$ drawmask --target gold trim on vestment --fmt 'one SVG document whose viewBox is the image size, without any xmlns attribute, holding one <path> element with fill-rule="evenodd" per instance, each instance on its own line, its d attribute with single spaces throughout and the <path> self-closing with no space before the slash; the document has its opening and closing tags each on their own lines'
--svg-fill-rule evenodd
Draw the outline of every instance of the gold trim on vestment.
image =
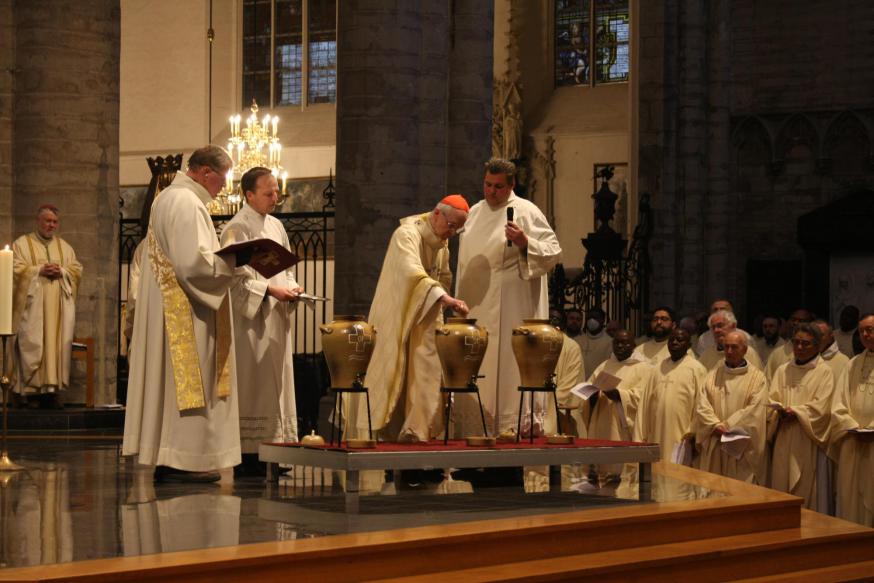
<svg viewBox="0 0 874 583">
<path fill-rule="evenodd" d="M 150 262 L 152 270 L 161 291 L 165 329 L 167 336 L 176 390 L 177 406 L 180 411 L 204 407 L 205 399 L 202 372 L 200 367 L 190 303 L 187 296 L 178 283 L 172 264 L 159 245 L 151 227 L 146 235 Z M 230 383 L 226 363 L 230 350 L 230 317 L 227 297 L 225 297 L 216 316 L 217 345 L 216 349 L 218 388 L 218 397 L 226 397 L 230 395 Z"/>
</svg>

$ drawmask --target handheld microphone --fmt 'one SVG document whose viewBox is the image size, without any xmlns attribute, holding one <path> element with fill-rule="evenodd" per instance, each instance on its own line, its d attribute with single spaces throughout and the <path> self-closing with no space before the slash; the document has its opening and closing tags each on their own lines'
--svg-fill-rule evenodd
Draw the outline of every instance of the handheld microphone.
<svg viewBox="0 0 874 583">
<path fill-rule="evenodd" d="M 506 210 L 507 221 L 508 223 L 513 221 L 514 217 L 514 208 L 512 207 L 507 207 Z M 508 239 L 507 242 L 507 247 L 512 247 L 512 241 Z"/>
</svg>

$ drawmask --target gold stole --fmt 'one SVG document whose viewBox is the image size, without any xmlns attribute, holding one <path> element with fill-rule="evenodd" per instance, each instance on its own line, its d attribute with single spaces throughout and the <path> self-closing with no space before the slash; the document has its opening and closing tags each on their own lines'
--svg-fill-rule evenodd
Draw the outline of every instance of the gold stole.
<svg viewBox="0 0 874 583">
<path fill-rule="evenodd" d="M 177 281 L 172 264 L 159 245 L 151 227 L 147 235 L 148 253 L 153 272 L 162 293 L 164 322 L 170 350 L 170 356 L 176 388 L 177 407 L 181 411 L 205 407 L 205 395 L 189 300 Z M 226 294 L 216 315 L 216 373 L 218 380 L 218 397 L 223 398 L 230 396 L 230 381 L 227 363 L 230 352 L 230 313 L 228 299 Z"/>
</svg>

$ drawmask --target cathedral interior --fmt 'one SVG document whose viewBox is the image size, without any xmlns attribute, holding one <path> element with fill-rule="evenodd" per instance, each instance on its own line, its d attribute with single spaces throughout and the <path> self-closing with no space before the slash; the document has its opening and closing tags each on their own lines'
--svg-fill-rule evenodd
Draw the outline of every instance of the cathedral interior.
<svg viewBox="0 0 874 583">
<path fill-rule="evenodd" d="M 472 203 L 483 199 L 483 163 L 494 155 L 515 161 L 519 170 L 516 193 L 539 206 L 562 244 L 561 268 L 550 279 L 556 304 L 588 309 L 597 304 L 640 334 L 646 310 L 665 305 L 686 316 L 707 310 L 714 298 L 730 298 L 741 326 L 752 327 L 756 317 L 803 307 L 834 323 L 845 305 L 874 310 L 874 4 L 857 0 L 419 0 L 0 0 L 0 244 L 31 231 L 40 204 L 61 208 L 61 232 L 85 267 L 76 305 L 75 336 L 88 351 L 75 360 L 66 403 L 88 405 L 91 412 L 10 414 L 9 454 L 29 469 L 14 479 L 0 475 L 0 580 L 96 580 L 105 572 L 123 581 L 187 576 L 231 580 L 282 574 L 279 557 L 301 573 L 353 580 L 425 576 L 430 572 L 395 557 L 419 546 L 467 581 L 512 578 L 462 557 L 466 549 L 493 557 L 491 565 L 552 560 L 568 580 L 588 574 L 619 577 L 607 551 L 641 535 L 627 526 L 636 520 L 651 531 L 652 561 L 665 560 L 680 576 L 731 579 L 771 573 L 767 553 L 738 538 L 774 528 L 775 554 L 816 580 L 816 570 L 844 564 L 834 581 L 874 567 L 870 529 L 813 524 L 787 496 L 667 468 L 653 478 L 653 505 L 634 487 L 580 488 L 572 467 L 563 467 L 560 491 L 551 491 L 544 468 L 527 468 L 519 485 L 477 493 L 457 485 L 393 492 L 392 504 L 378 495 L 393 487 L 380 472 L 367 478 L 360 513 L 343 512 L 342 475 L 298 467 L 274 486 L 224 476 L 217 487 L 155 486 L 119 455 L 127 370 L 124 322 L 130 266 L 159 170 L 206 144 L 233 145 L 235 116 L 271 115 L 283 173 L 279 214 L 302 258 L 297 277 L 308 291 L 334 300 L 296 318 L 294 341 L 297 385 L 325 385 L 317 326 L 340 314 L 368 314 L 389 238 L 401 218 L 425 211 L 448 193 L 461 193 Z M 614 265 L 621 273 L 623 289 L 593 296 L 587 244 L 603 226 L 622 242 Z M 727 537 L 710 548 L 731 548 L 750 571 L 723 565 L 704 549 L 695 568 L 668 553 L 668 546 L 701 544 L 695 515 Z M 558 565 L 581 558 L 564 537 L 598 537 L 602 527 L 611 533 L 586 573 Z M 297 402 L 307 430 L 327 415 L 320 393 L 302 391 Z M 223 194 L 211 210 L 219 230 L 240 203 Z M 164 562 L 97 563 L 158 555 Z M 614 525 L 569 517 L 591 511 Z M 791 528 L 805 529 L 802 543 L 787 542 Z M 680 516 L 680 501 L 696 504 L 693 516 Z M 539 537 L 554 554 L 528 541 Z M 613 202 L 601 209 L 599 190 Z"/>
</svg>

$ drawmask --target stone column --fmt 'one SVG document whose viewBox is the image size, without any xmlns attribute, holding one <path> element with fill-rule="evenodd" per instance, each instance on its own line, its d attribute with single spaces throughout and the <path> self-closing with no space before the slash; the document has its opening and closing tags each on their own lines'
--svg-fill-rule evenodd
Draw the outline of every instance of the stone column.
<svg viewBox="0 0 874 583">
<path fill-rule="evenodd" d="M 398 218 L 429 210 L 447 191 L 473 189 L 481 178 L 481 161 L 487 155 L 490 142 L 491 86 L 491 2 L 430 0 L 414 3 L 379 0 L 345 0 L 338 5 L 337 197 L 335 291 L 335 313 L 367 313 L 391 233 L 398 225 Z"/>
<path fill-rule="evenodd" d="M 76 335 L 95 339 L 96 402 L 115 402 L 115 361 L 117 345 L 118 225 L 119 40 L 120 24 L 119 0 L 14 0 L 16 73 L 14 99 L 14 180 L 13 215 L 15 236 L 32 231 L 36 210 L 40 203 L 53 203 L 62 211 L 60 233 L 74 248 L 85 269 L 77 304 Z M 84 402 L 84 382 L 67 396 L 66 401 Z"/>
</svg>

